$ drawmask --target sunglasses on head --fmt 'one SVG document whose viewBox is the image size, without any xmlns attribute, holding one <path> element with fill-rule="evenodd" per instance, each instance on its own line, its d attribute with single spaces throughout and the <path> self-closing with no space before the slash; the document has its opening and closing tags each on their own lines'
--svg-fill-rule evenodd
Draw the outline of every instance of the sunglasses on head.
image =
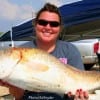
<svg viewBox="0 0 100 100">
<path fill-rule="evenodd" d="M 44 26 L 48 25 L 48 24 L 52 27 L 57 27 L 61 24 L 59 22 L 55 21 L 49 21 L 41 19 L 40 18 L 37 22 L 39 25 Z"/>
</svg>

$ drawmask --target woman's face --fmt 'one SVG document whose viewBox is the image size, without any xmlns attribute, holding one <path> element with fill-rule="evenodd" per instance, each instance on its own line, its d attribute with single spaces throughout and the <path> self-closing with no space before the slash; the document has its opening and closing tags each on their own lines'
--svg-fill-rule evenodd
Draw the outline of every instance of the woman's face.
<svg viewBox="0 0 100 100">
<path fill-rule="evenodd" d="M 59 16 L 55 13 L 50 12 L 46 11 L 45 11 L 41 13 L 35 26 L 36 33 L 37 39 L 42 40 L 40 41 L 47 42 L 56 41 L 57 37 L 58 38 L 61 27 L 60 22 Z"/>
</svg>

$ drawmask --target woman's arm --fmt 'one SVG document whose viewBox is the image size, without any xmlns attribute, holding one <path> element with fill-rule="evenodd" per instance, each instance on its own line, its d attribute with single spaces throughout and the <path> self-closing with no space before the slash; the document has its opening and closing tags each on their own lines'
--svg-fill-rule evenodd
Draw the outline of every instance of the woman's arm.
<svg viewBox="0 0 100 100">
<path fill-rule="evenodd" d="M 10 94 L 14 96 L 15 98 L 15 100 L 21 100 L 21 98 L 22 98 L 24 94 L 24 90 L 20 88 L 13 86 L 7 83 L 2 81 L 1 79 L 0 81 L 0 85 L 3 86 L 10 88 L 9 89 Z"/>
</svg>

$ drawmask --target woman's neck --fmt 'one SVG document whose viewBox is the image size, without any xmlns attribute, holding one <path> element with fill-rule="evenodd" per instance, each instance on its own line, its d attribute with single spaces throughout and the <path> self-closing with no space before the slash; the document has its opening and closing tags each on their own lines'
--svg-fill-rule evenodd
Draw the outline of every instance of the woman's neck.
<svg viewBox="0 0 100 100">
<path fill-rule="evenodd" d="M 38 40 L 36 42 L 38 48 L 47 52 L 50 53 L 55 49 L 56 45 L 56 43 L 54 42 L 50 42 L 46 43 Z"/>
</svg>

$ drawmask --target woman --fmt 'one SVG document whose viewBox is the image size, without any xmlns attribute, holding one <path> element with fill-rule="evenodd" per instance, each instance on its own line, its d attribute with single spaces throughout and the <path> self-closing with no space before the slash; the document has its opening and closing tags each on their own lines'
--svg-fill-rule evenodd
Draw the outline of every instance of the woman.
<svg viewBox="0 0 100 100">
<path fill-rule="evenodd" d="M 48 3 L 44 5 L 44 6 L 37 14 L 34 25 L 36 33 L 36 40 L 33 40 L 33 42 L 30 42 L 28 46 L 30 47 L 37 48 L 41 49 L 53 55 L 58 58 L 61 62 L 65 64 L 69 64 L 78 68 L 82 70 L 84 70 L 84 67 L 81 58 L 80 54 L 76 48 L 76 47 L 71 44 L 71 43 L 58 40 L 62 25 L 61 16 L 57 7 L 56 6 L 49 3 Z M 61 97 L 56 94 L 52 93 L 40 92 L 34 92 L 24 91 L 15 87 L 13 87 L 11 86 L 10 90 L 13 95 L 15 96 L 16 100 L 21 100 L 19 99 L 23 98 L 23 100 L 42 100 L 40 99 L 46 100 L 50 99 L 50 96 L 52 100 L 64 100 Z M 76 94 L 74 98 L 77 100 L 77 98 L 83 99 L 85 100 L 85 97 L 87 100 L 88 94 L 81 89 L 76 91 Z M 69 97 L 73 97 L 70 91 L 69 92 L 67 96 Z M 77 57 L 77 61 L 76 59 Z M 70 100 L 69 98 L 68 100 Z"/>
</svg>

